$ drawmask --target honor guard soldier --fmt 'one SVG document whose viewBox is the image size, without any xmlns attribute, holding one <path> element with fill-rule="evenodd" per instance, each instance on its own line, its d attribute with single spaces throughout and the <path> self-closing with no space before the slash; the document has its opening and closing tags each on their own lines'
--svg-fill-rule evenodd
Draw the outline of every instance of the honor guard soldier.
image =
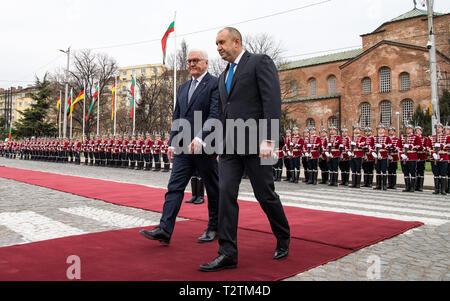
<svg viewBox="0 0 450 301">
<path fill-rule="evenodd" d="M 119 168 L 122 164 L 121 152 L 122 144 L 121 136 L 120 135 L 116 135 L 111 138 L 113 138 L 112 142 L 110 139 L 111 151 L 111 161 L 110 166 L 115 168 Z"/>
<path fill-rule="evenodd" d="M 82 153 L 82 143 L 80 138 L 78 137 L 77 137 L 74 143 L 73 150 L 75 158 L 75 162 L 73 162 L 77 165 L 79 165 L 81 164 L 80 155 L 81 151 Z"/>
<path fill-rule="evenodd" d="M 142 134 L 138 134 L 138 139 L 136 142 L 135 155 L 134 153 L 136 164 L 136 170 L 143 170 L 144 162 L 143 157 L 143 153 L 144 143 L 143 136 Z"/>
<path fill-rule="evenodd" d="M 94 164 L 94 154 L 95 142 L 93 137 L 91 137 L 89 143 L 89 166 L 93 166 Z"/>
<path fill-rule="evenodd" d="M 339 163 L 339 168 L 341 172 L 341 184 L 344 186 L 348 186 L 349 184 L 350 170 L 350 158 L 348 154 L 350 147 L 351 139 L 348 134 L 348 130 L 347 128 L 343 128 L 341 129 L 342 139 L 342 143 L 339 147 L 341 152 L 341 157 Z"/>
<path fill-rule="evenodd" d="M 114 153 L 114 147 L 115 139 L 114 135 L 111 134 L 109 137 L 108 141 L 107 139 L 106 154 L 106 165 L 110 167 L 116 167 L 116 161 L 117 160 L 113 159 Z"/>
<path fill-rule="evenodd" d="M 388 163 L 388 189 L 396 189 L 397 177 L 397 173 L 399 158 L 399 151 L 400 139 L 396 134 L 396 128 L 394 127 L 390 127 L 389 130 L 389 137 L 391 141 L 391 143 L 388 148 L 389 152 Z"/>
<path fill-rule="evenodd" d="M 306 155 L 308 159 L 308 168 L 310 171 L 310 176 L 309 181 L 306 183 L 312 185 L 317 185 L 318 171 L 318 161 L 320 154 L 321 147 L 322 143 L 320 137 L 316 135 L 316 130 L 314 126 L 309 129 L 309 137 L 307 142 L 305 142 L 307 151 Z"/>
<path fill-rule="evenodd" d="M 289 129 L 285 131 L 285 135 L 283 138 L 284 146 L 283 144 L 284 156 L 284 165 L 286 169 L 286 179 L 283 181 L 291 181 L 292 175 L 292 154 L 291 137 L 292 133 L 290 129 Z"/>
<path fill-rule="evenodd" d="M 274 175 L 274 180 L 275 182 L 279 182 L 281 181 L 283 165 L 283 159 L 285 155 L 284 152 L 284 141 L 282 135 L 280 135 L 277 147 L 275 150 L 275 154 L 278 159 L 278 161 L 273 165 Z"/>
<path fill-rule="evenodd" d="M 381 123 L 377 128 L 377 134 L 374 138 L 374 144 L 372 150 L 371 148 L 372 155 L 375 159 L 376 179 L 376 185 L 375 190 L 387 190 L 387 171 L 388 167 L 389 147 L 392 143 L 389 137 L 385 134 L 386 126 Z"/>
<path fill-rule="evenodd" d="M 62 152 L 61 153 L 61 159 L 62 163 L 68 163 L 68 152 L 70 143 L 68 139 L 67 138 L 63 140 L 61 147 Z"/>
<path fill-rule="evenodd" d="M 339 161 L 341 156 L 341 152 L 340 148 L 342 144 L 342 139 L 337 133 L 337 127 L 331 126 L 329 129 L 330 137 L 327 145 L 328 149 L 327 148 L 326 154 L 328 158 L 329 168 L 330 182 L 329 186 L 338 186 L 338 173 Z"/>
<path fill-rule="evenodd" d="M 167 154 L 169 146 L 170 134 L 166 133 L 165 136 L 163 144 L 162 153 L 163 160 L 164 166 L 163 172 L 169 172 L 170 170 L 170 163 Z"/>
<path fill-rule="evenodd" d="M 367 127 L 364 129 L 364 133 L 366 138 L 366 143 L 364 147 L 363 148 L 365 154 L 363 159 L 362 168 L 364 172 L 364 187 L 372 187 L 373 181 L 373 174 L 375 163 L 375 159 L 372 154 L 371 150 L 374 146 L 374 139 L 373 134 L 372 136 L 373 131 L 371 127 Z"/>
<path fill-rule="evenodd" d="M 89 157 L 89 140 L 87 136 L 84 139 L 84 140 L 82 148 L 84 156 L 84 165 L 88 165 Z"/>
<path fill-rule="evenodd" d="M 439 194 L 446 195 L 448 186 L 448 173 L 449 157 L 448 153 L 450 149 L 450 136 L 445 134 L 444 133 L 444 129 L 443 124 L 439 123 L 435 125 L 436 135 L 430 136 L 429 141 L 427 147 L 430 154 L 432 170 L 434 177 L 434 185 L 435 189 L 433 194 Z"/>
<path fill-rule="evenodd" d="M 102 139 L 99 144 L 99 165 L 102 166 L 106 166 L 106 156 L 108 141 L 108 136 L 106 135 L 102 135 Z"/>
<path fill-rule="evenodd" d="M 295 126 L 292 130 L 292 136 L 291 140 L 292 146 L 292 170 L 293 174 L 292 176 L 291 183 L 298 183 L 300 174 L 300 162 L 302 154 L 302 149 L 304 144 L 304 140 L 303 139 L 299 134 L 299 128 Z"/>
<path fill-rule="evenodd" d="M 402 167 L 404 175 L 406 188 L 402 192 L 414 192 L 417 172 L 417 164 L 418 156 L 417 151 L 422 148 L 421 140 L 418 136 L 414 134 L 414 127 L 411 125 L 407 125 L 406 130 L 407 134 L 401 136 L 401 145 L 400 147 L 401 151 Z"/>
<path fill-rule="evenodd" d="M 129 166 L 129 156 L 128 152 L 129 142 L 129 136 L 126 134 L 123 135 L 123 136 L 121 148 L 121 163 L 122 163 L 121 167 L 124 168 L 128 168 Z"/>
<path fill-rule="evenodd" d="M 150 171 L 152 169 L 153 161 L 153 156 L 152 152 L 153 146 L 153 141 L 151 137 L 150 133 L 146 133 L 146 139 L 144 145 L 144 151 L 145 169 L 146 171 Z"/>
<path fill-rule="evenodd" d="M 131 136 L 131 140 L 129 141 L 128 148 L 128 158 L 130 162 L 129 170 L 130 169 L 135 169 L 136 161 L 135 154 L 137 139 L 136 141 L 136 137 L 134 134 Z"/>
<path fill-rule="evenodd" d="M 450 168 L 448 168 L 447 171 L 447 176 L 449 180 L 448 180 L 446 188 L 446 193 L 449 193 L 450 184 L 449 179 L 450 181 Z M 445 135 L 450 136 L 450 126 L 447 125 L 444 127 L 444 131 Z M 447 154 L 450 160 L 450 147 L 447 147 Z M 449 164 L 450 166 L 450 163 Z"/>
<path fill-rule="evenodd" d="M 320 149 L 319 166 L 319 167 L 321 171 L 321 182 L 318 184 L 328 184 L 329 176 L 329 169 L 328 158 L 325 153 L 326 153 L 329 138 L 328 137 L 328 130 L 324 128 L 321 131 L 321 142 L 322 144 Z"/>
<path fill-rule="evenodd" d="M 73 139 L 70 139 L 68 151 L 69 155 L 69 163 L 75 163 L 75 159 L 74 148 L 76 138 L 71 138 Z"/>
<path fill-rule="evenodd" d="M 156 134 L 155 136 L 155 140 L 153 146 L 153 155 L 155 163 L 155 169 L 152 171 L 161 171 L 161 151 L 163 146 L 163 142 L 161 140 L 161 136 L 160 134 Z"/>
<path fill-rule="evenodd" d="M 100 151 L 101 141 L 99 135 L 96 135 L 95 137 L 94 144 L 94 148 L 93 153 L 94 151 L 95 166 L 100 166 Z"/>
<path fill-rule="evenodd" d="M 428 137 L 424 137 L 422 136 L 423 132 L 423 128 L 419 126 L 415 126 L 415 134 L 421 139 L 421 143 L 422 147 L 418 149 L 417 153 L 418 155 L 417 168 L 417 172 L 415 190 L 416 191 L 422 192 L 423 190 L 424 179 L 425 173 L 425 164 L 428 159 L 428 155 L 426 151 L 426 146 L 429 144 Z"/>
<path fill-rule="evenodd" d="M 304 141 L 302 153 L 302 165 L 304 169 L 304 178 L 303 183 L 307 183 L 309 181 L 310 173 L 308 165 L 308 159 L 305 155 L 307 151 L 307 149 L 306 144 L 309 138 L 309 131 L 308 129 L 304 129 L 303 132 L 303 141 Z"/>
</svg>

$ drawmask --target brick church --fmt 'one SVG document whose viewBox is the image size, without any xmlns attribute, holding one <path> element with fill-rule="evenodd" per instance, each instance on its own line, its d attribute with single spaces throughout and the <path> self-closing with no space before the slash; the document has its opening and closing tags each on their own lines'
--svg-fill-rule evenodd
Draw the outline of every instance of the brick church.
<svg viewBox="0 0 450 301">
<path fill-rule="evenodd" d="M 313 126 L 319 129 L 333 125 L 339 128 L 347 127 L 351 130 L 353 125 L 376 127 L 380 123 L 402 128 L 419 105 L 424 110 L 428 109 L 431 103 L 431 99 L 429 51 L 426 46 L 428 42 L 428 20 L 426 11 L 415 8 L 410 11 L 384 23 L 373 31 L 362 35 L 362 48 L 288 63 L 279 68 L 279 75 L 282 88 L 283 108 L 287 110 L 289 118 L 296 121 L 295 125 L 302 129 Z M 445 89 L 450 90 L 450 22 L 450 14 L 435 13 L 434 22 L 437 54 L 439 95 Z"/>
</svg>

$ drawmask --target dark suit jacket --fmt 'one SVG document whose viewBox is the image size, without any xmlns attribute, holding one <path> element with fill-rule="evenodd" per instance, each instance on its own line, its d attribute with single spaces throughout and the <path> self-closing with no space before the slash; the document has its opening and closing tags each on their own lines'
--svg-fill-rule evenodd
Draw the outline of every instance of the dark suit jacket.
<svg viewBox="0 0 450 301">
<path fill-rule="evenodd" d="M 218 103 L 219 96 L 218 91 L 218 79 L 210 74 L 208 72 L 198 86 L 192 96 L 191 100 L 188 105 L 188 95 L 192 80 L 186 82 L 181 85 L 178 90 L 176 105 L 173 114 L 173 123 L 177 120 L 183 119 L 189 122 L 191 128 L 190 133 L 190 141 L 185 141 L 182 139 L 174 145 L 173 140 L 184 128 L 181 124 L 178 130 L 172 130 L 170 138 L 169 145 L 174 146 L 178 145 L 183 146 L 185 152 L 187 147 L 196 136 L 203 140 L 212 132 L 203 128 L 206 121 L 212 119 L 218 119 L 219 106 Z M 194 112 L 202 112 L 202 117 L 201 128 L 197 129 L 194 128 Z"/>
<path fill-rule="evenodd" d="M 256 54 L 252 54 L 246 51 L 243 55 L 238 65 L 231 84 L 230 93 L 226 92 L 225 77 L 230 67 L 230 63 L 221 75 L 219 79 L 220 108 L 221 118 L 224 128 L 225 136 L 229 137 L 230 131 L 226 132 L 227 119 L 234 120 L 241 119 L 245 122 L 252 119 L 255 120 L 259 129 L 259 120 L 263 119 L 267 120 L 267 127 L 264 133 L 257 129 L 256 132 L 246 129 L 245 144 L 245 153 L 238 152 L 237 144 L 237 131 L 235 127 L 234 150 L 236 154 L 241 154 L 245 155 L 254 154 L 249 146 L 249 141 L 255 134 L 258 136 L 256 153 L 259 153 L 259 145 L 262 140 L 272 140 L 271 127 L 271 119 L 278 120 L 278 127 L 281 114 L 281 96 L 280 85 L 277 68 L 271 58 L 266 55 Z M 232 141 L 227 139 L 225 143 L 229 143 Z M 272 138 L 278 140 L 277 136 Z"/>
</svg>

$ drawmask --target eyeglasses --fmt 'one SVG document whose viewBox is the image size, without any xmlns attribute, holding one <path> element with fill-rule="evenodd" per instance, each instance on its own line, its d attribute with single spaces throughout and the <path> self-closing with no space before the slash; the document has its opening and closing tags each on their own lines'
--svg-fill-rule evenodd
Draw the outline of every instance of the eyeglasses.
<svg viewBox="0 0 450 301">
<path fill-rule="evenodd" d="M 200 59 L 196 58 L 197 59 L 188 59 L 187 62 L 188 65 L 192 63 L 197 64 L 201 61 L 205 60 L 204 59 Z"/>
</svg>

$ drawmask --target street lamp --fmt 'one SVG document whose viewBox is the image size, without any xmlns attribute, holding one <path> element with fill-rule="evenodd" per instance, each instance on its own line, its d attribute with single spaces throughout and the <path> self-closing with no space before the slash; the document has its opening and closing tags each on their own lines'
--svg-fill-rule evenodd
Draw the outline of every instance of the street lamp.
<svg viewBox="0 0 450 301">
<path fill-rule="evenodd" d="M 66 117 L 68 97 L 68 83 L 69 77 L 70 57 L 70 46 L 67 51 L 59 49 L 61 50 L 58 51 L 65 53 L 67 56 L 67 61 L 66 76 L 65 93 L 64 112 L 63 132 L 63 138 L 67 138 L 67 117 Z"/>
<path fill-rule="evenodd" d="M 397 117 L 397 136 L 400 137 L 400 113 L 398 112 L 395 113 Z"/>
</svg>

